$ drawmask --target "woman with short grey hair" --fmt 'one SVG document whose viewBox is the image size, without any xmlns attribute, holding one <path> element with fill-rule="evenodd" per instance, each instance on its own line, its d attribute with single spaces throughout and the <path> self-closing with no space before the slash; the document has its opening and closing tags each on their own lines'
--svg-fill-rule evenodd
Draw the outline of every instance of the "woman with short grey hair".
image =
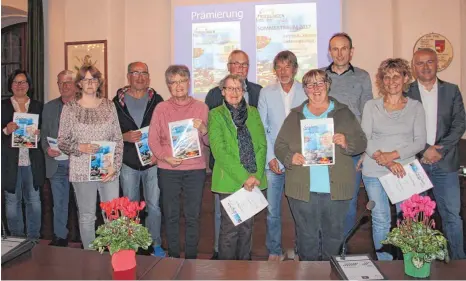
<svg viewBox="0 0 466 281">
<path fill-rule="evenodd" d="M 162 196 L 163 213 L 165 217 L 166 234 L 168 245 L 168 256 L 180 258 L 179 226 L 180 208 L 180 194 L 183 193 L 183 207 L 186 225 L 185 230 L 185 259 L 193 259 L 197 258 L 197 249 L 199 238 L 199 228 L 202 197 L 206 173 L 206 160 L 204 156 L 186 159 L 184 157 L 192 153 L 188 150 L 184 156 L 176 156 L 172 154 L 171 142 L 172 138 L 169 128 L 169 123 L 189 119 L 193 119 L 193 127 L 197 129 L 201 152 L 208 143 L 207 127 L 208 111 L 207 105 L 189 95 L 190 83 L 190 71 L 185 65 L 170 65 L 165 72 L 166 82 L 171 95 L 169 99 L 158 104 L 154 110 L 149 129 L 149 146 L 158 160 L 159 185 Z"/>
</svg>

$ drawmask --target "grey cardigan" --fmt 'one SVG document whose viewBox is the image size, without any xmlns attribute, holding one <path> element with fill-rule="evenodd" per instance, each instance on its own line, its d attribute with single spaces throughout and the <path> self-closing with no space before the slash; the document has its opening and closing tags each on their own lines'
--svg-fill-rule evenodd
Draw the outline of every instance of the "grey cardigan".
<svg viewBox="0 0 466 281">
<path fill-rule="evenodd" d="M 372 156 L 378 149 L 384 152 L 398 151 L 400 158 L 395 161 L 405 164 L 415 159 L 415 155 L 421 151 L 425 146 L 426 142 L 426 132 L 425 115 L 423 107 L 421 103 L 409 97 L 406 106 L 401 110 L 390 114 L 385 110 L 383 98 L 377 98 L 367 102 L 363 112 L 363 117 L 361 125 L 368 141 L 366 152 L 366 156 L 364 159 L 362 172 L 365 176 L 372 177 L 379 177 L 384 175 L 390 173 L 389 169 L 383 166 L 378 165 Z"/>
<path fill-rule="evenodd" d="M 352 155 L 357 155 L 365 152 L 367 141 L 365 135 L 358 121 L 355 116 L 346 105 L 339 103 L 336 99 L 329 97 L 334 103 L 334 109 L 328 113 L 328 118 L 334 118 L 334 132 L 344 134 L 346 138 L 348 146 L 346 150 L 338 146 L 335 146 L 335 165 L 329 167 L 330 184 L 331 200 L 348 200 L 352 198 L 354 191 L 355 173 L 356 175 L 355 167 L 352 159 Z M 307 105 L 308 101 L 306 101 L 298 107 L 292 109 L 282 125 L 275 144 L 275 154 L 279 161 L 283 163 L 286 169 L 285 174 L 285 194 L 288 196 L 298 200 L 309 201 L 310 197 L 310 179 L 311 175 L 309 167 L 293 165 L 292 158 L 295 153 L 302 153 L 300 134 L 300 120 L 306 119 L 303 113 L 303 108 Z"/>
</svg>

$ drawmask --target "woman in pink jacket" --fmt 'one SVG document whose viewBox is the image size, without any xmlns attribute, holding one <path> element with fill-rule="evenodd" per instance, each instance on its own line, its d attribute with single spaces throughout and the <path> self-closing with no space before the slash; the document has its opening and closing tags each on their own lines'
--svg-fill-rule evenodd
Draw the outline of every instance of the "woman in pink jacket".
<svg viewBox="0 0 466 281">
<path fill-rule="evenodd" d="M 183 191 L 183 207 L 186 225 L 185 242 L 185 258 L 194 260 L 197 256 L 197 249 L 199 238 L 199 228 L 202 197 L 206 173 L 206 161 L 202 151 L 208 143 L 207 127 L 208 111 L 207 105 L 189 96 L 190 82 L 190 71 L 185 65 L 173 65 L 168 67 L 165 73 L 166 82 L 172 98 L 157 105 L 154 111 L 149 129 L 149 146 L 158 160 L 159 187 L 161 188 L 163 213 L 165 217 L 166 235 L 168 242 L 168 253 L 170 257 L 180 258 L 179 228 L 180 206 L 180 195 Z M 191 138 L 183 142 L 183 131 L 189 135 L 191 130 Z"/>
</svg>

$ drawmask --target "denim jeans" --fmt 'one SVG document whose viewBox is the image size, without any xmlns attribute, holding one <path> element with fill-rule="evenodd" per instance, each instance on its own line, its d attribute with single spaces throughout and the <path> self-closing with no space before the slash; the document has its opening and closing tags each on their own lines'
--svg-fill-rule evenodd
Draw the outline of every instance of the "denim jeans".
<svg viewBox="0 0 466 281">
<path fill-rule="evenodd" d="M 457 172 L 443 172 L 436 164 L 430 165 L 423 165 L 422 165 L 431 180 L 434 187 L 432 189 L 440 216 L 442 221 L 442 228 L 449 243 L 450 251 L 450 255 L 452 259 L 465 259 L 466 257 L 463 246 L 463 224 L 460 215 L 461 202 L 460 201 L 460 186 Z"/>
<path fill-rule="evenodd" d="M 285 173 L 281 174 L 276 174 L 267 168 L 266 173 L 268 186 L 267 191 L 267 199 L 269 204 L 267 210 L 267 212 L 266 246 L 270 255 L 282 255 L 281 238 L 281 228 L 282 224 L 281 219 L 281 207 L 282 197 L 284 189 L 285 177 Z"/>
<path fill-rule="evenodd" d="M 108 182 L 89 181 L 87 182 L 73 182 L 74 190 L 79 213 L 79 224 L 81 238 L 84 249 L 89 249 L 89 246 L 95 238 L 95 228 L 97 196 L 97 192 L 99 193 L 101 202 L 111 201 L 112 200 L 119 197 L 119 181 L 117 177 L 114 181 Z"/>
<path fill-rule="evenodd" d="M 190 170 L 171 170 L 158 168 L 159 180 L 159 184 L 162 196 L 162 204 L 165 220 L 166 232 L 166 236 L 168 244 L 168 254 L 170 257 L 179 258 L 180 256 L 179 226 L 180 214 L 180 194 L 183 193 L 183 206 L 185 221 L 185 259 L 194 259 L 197 257 L 200 225 L 200 217 L 202 198 L 206 175 L 206 169 Z"/>
<path fill-rule="evenodd" d="M 251 260 L 252 239 L 254 219 L 254 216 L 247 220 L 236 226 L 233 223 L 223 207 L 222 205 L 221 210 L 222 218 L 219 239 L 219 260 Z M 231 194 L 220 194 L 219 199 L 223 199 L 229 196 Z"/>
<path fill-rule="evenodd" d="M 18 236 L 22 237 L 25 236 L 24 231 L 24 227 L 22 205 L 23 197 L 25 204 L 26 216 L 27 238 L 32 239 L 39 239 L 40 235 L 41 221 L 41 204 L 39 187 L 36 191 L 33 185 L 33 178 L 31 166 L 18 166 L 17 179 L 14 193 L 5 192 L 5 205 L 7 222 L 10 233 L 13 236 Z"/>
<path fill-rule="evenodd" d="M 357 212 L 358 195 L 359 193 L 362 176 L 361 171 L 356 171 L 355 188 L 353 196 L 350 202 L 349 209 L 347 215 L 346 215 L 344 231 L 345 235 L 349 232 L 355 223 Z M 357 164 L 362 155 L 363 154 L 351 157 L 353 158 L 354 168 Z"/>
<path fill-rule="evenodd" d="M 309 202 L 303 201 L 288 197 L 292 213 L 296 223 L 298 252 L 301 261 L 316 261 L 321 259 L 325 260 L 329 260 L 331 255 L 338 255 L 344 236 L 343 232 L 345 216 L 348 210 L 350 200 L 331 200 L 329 193 L 316 193 L 312 192 L 310 198 Z"/>
<path fill-rule="evenodd" d="M 69 160 L 64 160 L 62 161 L 58 161 L 58 165 L 57 170 L 54 175 L 50 179 L 51 187 L 53 198 L 53 223 L 54 233 L 57 238 L 67 239 L 68 231 L 67 227 L 68 217 L 69 195 L 70 188 L 69 177 Z"/>
<path fill-rule="evenodd" d="M 221 221 L 221 206 L 220 197 L 218 193 L 214 193 L 214 201 L 215 199 L 214 206 L 214 232 L 215 230 L 214 237 L 214 251 L 218 253 L 219 251 L 219 240 Z"/>
<path fill-rule="evenodd" d="M 120 179 L 123 192 L 123 195 L 128 197 L 132 201 L 140 201 L 140 182 L 142 176 L 142 180 L 144 197 L 147 206 L 148 216 L 146 220 L 146 225 L 152 237 L 153 245 L 156 246 L 160 246 L 162 242 L 160 237 L 161 219 L 161 212 L 159 204 L 160 194 L 160 190 L 158 185 L 157 172 L 157 166 L 154 166 L 148 169 L 140 171 L 131 168 L 124 164 L 122 166 L 120 173 Z"/>
<path fill-rule="evenodd" d="M 372 225 L 373 241 L 377 256 L 378 260 L 393 260 L 393 256 L 387 252 L 376 252 L 382 248 L 381 241 L 387 238 L 388 233 L 390 232 L 391 222 L 391 213 L 389 200 L 387 195 L 382 185 L 377 177 L 370 177 L 362 175 L 362 177 L 369 200 L 375 201 L 375 206 L 372 210 Z"/>
</svg>

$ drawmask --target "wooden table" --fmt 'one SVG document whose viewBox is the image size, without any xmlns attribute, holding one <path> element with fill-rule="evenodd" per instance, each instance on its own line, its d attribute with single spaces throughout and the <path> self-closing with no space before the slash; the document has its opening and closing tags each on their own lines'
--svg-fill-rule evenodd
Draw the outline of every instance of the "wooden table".
<svg viewBox="0 0 466 281">
<path fill-rule="evenodd" d="M 176 259 L 166 260 L 163 266 L 159 263 L 148 271 L 142 278 L 148 280 L 157 278 L 158 274 L 172 268 L 177 268 L 178 273 L 174 279 L 181 280 L 223 280 L 227 279 L 258 280 L 264 279 L 273 280 L 278 280 L 282 279 L 291 280 L 338 280 L 336 273 L 332 270 L 329 262 L 296 262 L 292 261 L 276 262 L 254 261 L 222 261 L 200 260 L 182 260 L 181 268 L 179 260 Z M 431 269 L 431 275 L 430 279 L 441 279 L 445 280 L 450 279 L 466 279 L 466 260 L 460 261 L 453 261 L 448 264 L 441 262 L 433 262 Z M 404 274 L 404 268 L 403 261 L 392 261 L 390 262 L 376 262 L 382 272 L 386 275 L 388 279 L 394 280 L 413 279 Z"/>
<path fill-rule="evenodd" d="M 284 279 L 313 280 L 317 279 L 326 280 L 339 279 L 333 270 L 328 262 L 297 262 L 291 261 L 277 262 L 255 261 L 222 261 L 200 260 L 189 260 L 170 258 L 161 258 L 150 256 L 143 256 L 137 255 L 136 279 L 141 280 L 189 280 L 200 279 L 209 280 L 234 279 L 255 280 L 266 279 L 271 280 Z M 79 249 L 55 247 L 39 244 L 30 252 L 2 266 L 2 279 L 59 279 L 63 280 L 70 279 L 112 279 L 112 271 L 110 255 L 107 253 L 101 254 L 95 251 L 88 251 Z M 453 261 L 448 264 L 441 262 L 432 263 L 431 279 L 466 279 L 466 260 Z M 389 279 L 412 279 L 404 274 L 403 261 L 393 261 L 391 262 L 377 262 L 380 269 Z"/>
<path fill-rule="evenodd" d="M 24 280 L 41 279 L 72 279 L 76 280 L 91 279 L 99 279 L 112 280 L 113 270 L 111 264 L 111 258 L 109 253 L 100 254 L 99 252 L 72 248 L 53 247 L 39 244 L 34 247 L 32 251 L 19 257 L 15 260 L 8 262 L 2 269 L 1 275 L 2 279 L 20 279 Z M 136 272 L 137 280 L 143 276 L 162 259 L 151 256 L 142 256 L 138 255 Z"/>
</svg>

